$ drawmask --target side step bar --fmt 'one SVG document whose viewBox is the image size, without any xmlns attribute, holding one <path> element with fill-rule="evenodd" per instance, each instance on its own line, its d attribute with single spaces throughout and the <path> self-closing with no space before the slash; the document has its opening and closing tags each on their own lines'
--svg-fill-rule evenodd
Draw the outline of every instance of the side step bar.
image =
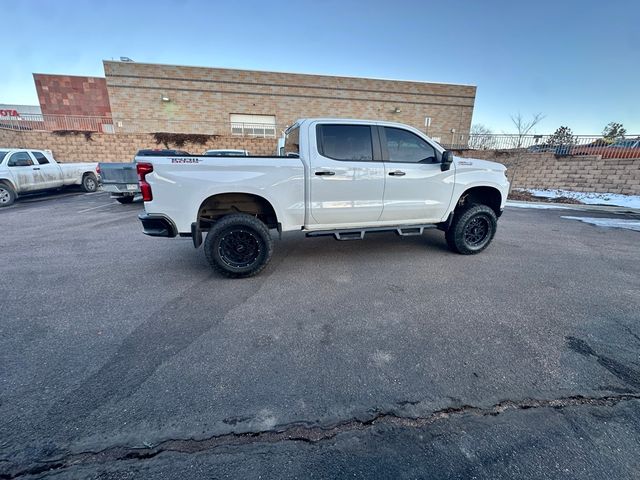
<svg viewBox="0 0 640 480">
<path fill-rule="evenodd" d="M 317 231 L 306 231 L 306 237 L 333 236 L 337 240 L 343 241 L 350 240 L 360 240 L 364 239 L 366 233 L 385 232 L 394 232 L 400 236 L 413 236 L 422 235 L 425 229 L 437 228 L 437 225 L 433 224 L 424 224 L 420 225 L 413 225 L 399 226 L 381 227 L 354 229 L 344 229 Z"/>
</svg>

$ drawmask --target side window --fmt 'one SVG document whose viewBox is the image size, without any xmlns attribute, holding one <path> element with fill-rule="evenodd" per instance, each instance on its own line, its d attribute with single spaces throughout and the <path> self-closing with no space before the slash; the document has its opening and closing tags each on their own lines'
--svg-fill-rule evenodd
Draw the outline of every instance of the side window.
<svg viewBox="0 0 640 480">
<path fill-rule="evenodd" d="M 386 145 L 388 153 L 388 162 L 419 163 L 436 163 L 437 159 L 434 147 L 424 140 L 411 132 L 401 129 L 389 127 L 384 127 L 386 138 Z"/>
<path fill-rule="evenodd" d="M 350 161 L 373 161 L 372 133 L 369 125 L 325 125 L 317 126 L 318 150 L 322 155 L 335 160 Z"/>
<path fill-rule="evenodd" d="M 27 152 L 18 152 L 13 154 L 10 158 L 8 162 L 8 166 L 10 167 L 25 166 L 29 166 L 34 164 Z"/>
<path fill-rule="evenodd" d="M 299 126 L 293 129 L 288 131 L 286 135 L 285 143 L 284 148 L 284 156 L 299 156 L 300 149 L 299 148 Z"/>
<path fill-rule="evenodd" d="M 35 158 L 40 165 L 48 164 L 50 163 L 46 156 L 40 152 L 34 151 L 30 152 Z"/>
</svg>

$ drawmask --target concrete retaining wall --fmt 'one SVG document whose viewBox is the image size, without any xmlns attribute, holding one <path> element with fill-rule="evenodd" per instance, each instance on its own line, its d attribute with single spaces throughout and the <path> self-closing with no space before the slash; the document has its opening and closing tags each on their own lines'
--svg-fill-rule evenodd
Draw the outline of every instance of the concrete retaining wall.
<svg viewBox="0 0 640 480">
<path fill-rule="evenodd" d="M 158 145 L 151 134 L 109 134 L 93 133 L 88 141 L 82 133 L 61 136 L 48 132 L 35 132 L 6 130 L 0 129 L 0 147 L 8 147 L 42 149 L 47 149 L 53 152 L 54 158 L 61 162 L 131 162 L 139 149 L 150 148 L 166 148 L 162 145 Z M 251 154 L 260 155 L 275 155 L 277 139 L 237 137 L 228 137 L 211 138 L 205 145 L 187 143 L 181 149 L 194 154 L 200 154 L 209 149 L 247 149 Z"/>
<path fill-rule="evenodd" d="M 580 156 L 556 158 L 553 153 L 521 153 L 510 151 L 499 151 L 489 150 L 481 151 L 459 151 L 454 153 L 463 157 L 484 159 L 504 164 L 508 169 L 508 177 L 512 182 L 514 188 L 540 188 L 563 189 L 575 191 L 628 194 L 633 195 L 640 195 L 640 159 L 603 159 L 599 156 Z"/>
</svg>

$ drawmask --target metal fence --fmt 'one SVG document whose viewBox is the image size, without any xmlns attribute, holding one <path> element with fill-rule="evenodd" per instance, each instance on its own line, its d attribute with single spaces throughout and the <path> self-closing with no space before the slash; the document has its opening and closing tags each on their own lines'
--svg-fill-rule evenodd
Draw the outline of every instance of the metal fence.
<svg viewBox="0 0 640 480">
<path fill-rule="evenodd" d="M 67 130 L 86 131 L 108 133 L 114 133 L 113 122 L 110 117 L 90 116 L 80 116 L 37 114 L 22 114 L 18 117 L 0 117 L 0 128 L 13 130 L 26 131 L 50 131 Z"/>
<path fill-rule="evenodd" d="M 572 135 L 559 136 L 555 135 L 528 135 L 506 134 L 460 134 L 456 133 L 432 137 L 444 147 L 449 149 L 464 150 L 500 150 L 533 153 L 551 153 L 557 156 L 590 155 L 599 155 L 605 158 L 640 158 L 640 135 L 628 135 L 618 138 L 606 138 L 602 136 Z"/>
</svg>

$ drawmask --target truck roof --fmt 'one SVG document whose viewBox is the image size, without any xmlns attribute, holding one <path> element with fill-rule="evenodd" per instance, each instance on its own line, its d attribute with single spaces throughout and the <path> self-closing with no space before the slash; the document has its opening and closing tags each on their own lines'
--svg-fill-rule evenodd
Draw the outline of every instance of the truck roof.
<svg viewBox="0 0 640 480">
<path fill-rule="evenodd" d="M 410 126 L 399 122 L 395 122 L 375 119 L 365 119 L 347 118 L 325 117 L 310 117 L 308 118 L 302 118 L 297 120 L 295 124 L 309 123 L 314 122 L 325 122 L 348 123 L 357 123 L 393 125 L 398 126 L 406 127 Z"/>
<path fill-rule="evenodd" d="M 46 152 L 49 150 L 30 148 L 29 148 L 9 147 L 0 147 L 0 151 L 6 151 L 4 152 L 11 151 L 18 151 L 22 150 L 29 151 L 33 151 Z"/>
</svg>

